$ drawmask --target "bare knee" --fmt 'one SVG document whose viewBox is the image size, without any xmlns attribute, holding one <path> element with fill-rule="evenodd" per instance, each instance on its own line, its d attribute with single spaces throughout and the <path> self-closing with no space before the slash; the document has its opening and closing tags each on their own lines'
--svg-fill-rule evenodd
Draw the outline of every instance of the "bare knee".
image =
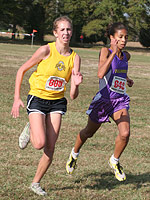
<svg viewBox="0 0 150 200">
<path fill-rule="evenodd" d="M 93 137 L 93 135 L 94 135 L 96 131 L 92 131 L 87 128 L 89 127 L 86 127 L 86 128 L 80 131 L 80 135 L 81 139 L 85 140 L 86 139 Z"/>
<path fill-rule="evenodd" d="M 45 140 L 43 139 L 39 139 L 37 138 L 35 142 L 35 139 L 32 143 L 34 148 L 38 150 L 41 150 L 45 145 Z"/>
<path fill-rule="evenodd" d="M 43 148 L 44 148 L 46 142 L 46 138 L 44 134 L 45 133 L 41 134 L 37 131 L 38 132 L 34 132 L 30 130 L 30 139 L 32 144 L 35 149 L 40 150 Z"/>
<path fill-rule="evenodd" d="M 125 131 L 119 134 L 121 140 L 126 141 L 128 141 L 130 136 L 130 131 L 129 130 L 125 130 Z"/>
<path fill-rule="evenodd" d="M 98 124 L 94 122 L 93 122 L 90 118 L 89 116 L 87 125 L 82 131 L 81 129 L 80 136 L 82 141 L 84 141 L 89 138 L 93 137 L 93 136 L 99 128 L 101 125 L 100 123 Z"/>
</svg>

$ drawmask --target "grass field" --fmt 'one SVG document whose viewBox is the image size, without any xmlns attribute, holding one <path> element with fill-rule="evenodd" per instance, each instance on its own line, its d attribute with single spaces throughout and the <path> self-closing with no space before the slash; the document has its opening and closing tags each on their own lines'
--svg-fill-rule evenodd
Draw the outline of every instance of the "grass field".
<svg viewBox="0 0 150 200">
<path fill-rule="evenodd" d="M 28 188 L 33 178 L 39 160 L 43 151 L 38 151 L 33 148 L 30 142 L 26 150 L 20 150 L 18 146 L 18 138 L 20 133 L 28 120 L 26 109 L 21 109 L 19 119 L 13 119 L 10 114 L 13 101 L 15 78 L 17 70 L 32 54 L 39 46 L 30 47 L 30 45 L 4 44 L 0 43 L 0 72 L 1 70 L 0 83 L 1 87 L 0 92 L 0 107 L 1 111 L 0 120 L 0 150 L 1 154 L 0 159 L 0 200 L 38 200 L 42 199 L 57 200 L 146 200 L 150 200 L 150 116 L 149 118 L 150 108 L 150 52 L 145 50 L 137 51 L 136 47 L 132 48 L 131 55 L 131 59 L 129 63 L 129 77 L 134 80 L 134 86 L 126 89 L 131 99 L 130 105 L 131 127 L 131 135 L 129 143 L 121 158 L 121 162 L 127 175 L 127 180 L 124 182 L 117 182 L 108 165 L 108 160 L 113 152 L 115 138 L 117 134 L 117 130 L 114 123 L 109 124 L 105 124 L 97 132 L 93 138 L 89 139 L 82 148 L 78 162 L 78 167 L 74 175 L 70 176 L 66 174 L 65 165 L 75 140 L 78 131 L 86 125 L 87 117 L 85 112 L 98 89 L 97 67 L 99 50 L 95 49 L 75 49 L 82 58 L 82 66 L 81 71 L 84 76 L 84 81 L 80 88 L 80 94 L 77 100 L 71 101 L 69 98 L 69 83 L 66 95 L 68 102 L 68 112 L 63 118 L 62 127 L 60 132 L 60 136 L 57 143 L 53 163 L 40 183 L 48 193 L 48 197 L 40 197 L 32 193 Z M 27 95 L 29 88 L 28 79 L 34 69 L 31 69 L 25 76 L 22 85 L 21 97 L 25 104 Z"/>
</svg>

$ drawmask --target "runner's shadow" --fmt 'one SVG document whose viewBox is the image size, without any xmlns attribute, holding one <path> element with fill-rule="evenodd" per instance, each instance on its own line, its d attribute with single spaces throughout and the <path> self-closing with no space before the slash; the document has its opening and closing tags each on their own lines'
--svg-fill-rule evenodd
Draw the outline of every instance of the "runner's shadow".
<svg viewBox="0 0 150 200">
<path fill-rule="evenodd" d="M 131 174 L 126 174 L 127 178 L 127 180 L 122 182 L 121 180 L 121 182 L 115 179 L 115 177 L 111 172 L 107 172 L 102 174 L 100 173 L 91 173 L 87 175 L 84 179 L 89 178 L 91 179 L 90 184 L 85 184 L 84 188 L 98 190 L 106 189 L 111 190 L 115 188 L 119 185 L 126 184 L 124 185 L 131 184 L 136 188 L 134 189 L 138 189 L 142 187 L 150 187 L 150 172 L 142 174 L 136 175 L 129 173 Z M 75 183 L 79 183 L 84 180 L 79 179 L 75 181 Z"/>
<path fill-rule="evenodd" d="M 52 190 L 56 191 L 61 189 L 62 190 L 66 190 L 79 189 L 82 182 L 82 187 L 86 189 L 97 190 L 103 190 L 107 189 L 110 191 L 114 189 L 120 185 L 126 185 L 131 184 L 133 185 L 133 189 L 137 189 L 136 190 L 142 187 L 150 187 L 150 172 L 142 174 L 136 175 L 129 173 L 131 174 L 127 174 L 126 172 L 127 180 L 122 182 L 121 182 L 116 179 L 113 173 L 109 172 L 103 173 L 96 172 L 94 173 L 90 173 L 85 176 L 82 176 L 82 178 L 79 178 L 74 181 L 75 184 L 71 186 L 65 186 L 53 188 L 53 190 L 51 187 L 51 192 Z M 86 180 L 88 180 L 88 184 L 86 184 Z M 68 174 L 67 175 L 68 177 Z"/>
</svg>

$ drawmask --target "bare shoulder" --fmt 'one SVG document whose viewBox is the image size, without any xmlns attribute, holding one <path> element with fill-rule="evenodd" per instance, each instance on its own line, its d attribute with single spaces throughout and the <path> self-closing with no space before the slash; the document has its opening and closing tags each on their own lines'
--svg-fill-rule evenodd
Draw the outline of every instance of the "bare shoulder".
<svg viewBox="0 0 150 200">
<path fill-rule="evenodd" d="M 47 43 L 47 45 L 44 45 L 42 46 L 38 49 L 41 54 L 45 57 L 49 55 L 50 51 L 50 47 Z"/>
<path fill-rule="evenodd" d="M 130 60 L 131 55 L 126 51 L 123 52 L 127 55 L 126 56 L 127 60 Z"/>
<path fill-rule="evenodd" d="M 47 59 L 50 53 L 50 49 L 49 45 L 44 45 L 42 46 L 36 50 L 37 51 L 33 54 L 32 58 L 36 59 L 38 63 L 42 60 L 46 59 L 46 57 Z"/>
<path fill-rule="evenodd" d="M 81 58 L 80 57 L 77 53 L 75 56 L 74 63 L 74 68 L 76 71 L 80 71 Z"/>
<path fill-rule="evenodd" d="M 106 47 L 102 47 L 100 52 L 107 53 L 109 53 L 109 49 Z"/>
<path fill-rule="evenodd" d="M 99 54 L 99 58 L 100 56 L 107 57 L 110 55 L 110 52 L 108 48 L 107 47 L 103 47 L 103 49 L 102 47 Z"/>
<path fill-rule="evenodd" d="M 75 59 L 80 60 L 81 60 L 81 58 L 76 52 Z"/>
<path fill-rule="evenodd" d="M 76 53 L 74 62 L 79 62 L 77 63 L 81 62 L 81 57 L 77 54 Z"/>
</svg>

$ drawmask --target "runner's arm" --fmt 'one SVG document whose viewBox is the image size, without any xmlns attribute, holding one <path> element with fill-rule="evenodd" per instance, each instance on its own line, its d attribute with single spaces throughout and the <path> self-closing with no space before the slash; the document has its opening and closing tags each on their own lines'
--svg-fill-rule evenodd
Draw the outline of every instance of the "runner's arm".
<svg viewBox="0 0 150 200">
<path fill-rule="evenodd" d="M 77 97 L 79 93 L 79 86 L 82 81 L 83 77 L 81 73 L 80 72 L 81 58 L 76 54 L 74 62 L 74 67 L 72 71 L 71 80 L 70 96 L 71 100 L 72 99 L 78 98 Z"/>
<path fill-rule="evenodd" d="M 11 115 L 16 118 L 17 117 L 19 116 L 19 110 L 20 106 L 24 107 L 24 105 L 20 98 L 20 93 L 21 85 L 23 78 L 24 75 L 26 71 L 27 71 L 35 65 L 39 63 L 42 60 L 46 58 L 47 58 L 47 57 L 50 52 L 50 50 L 49 45 L 45 45 L 41 47 L 33 54 L 33 55 L 30 59 L 23 64 L 19 69 L 16 76 L 15 88 L 14 101 L 13 106 L 11 111 Z"/>
<path fill-rule="evenodd" d="M 98 77 L 102 79 L 105 75 L 107 72 L 114 57 L 118 49 L 117 45 L 118 41 L 112 37 L 111 40 L 111 45 L 112 53 L 110 53 L 108 48 L 105 47 L 101 49 L 100 56 L 99 55 L 98 71 Z"/>
</svg>

